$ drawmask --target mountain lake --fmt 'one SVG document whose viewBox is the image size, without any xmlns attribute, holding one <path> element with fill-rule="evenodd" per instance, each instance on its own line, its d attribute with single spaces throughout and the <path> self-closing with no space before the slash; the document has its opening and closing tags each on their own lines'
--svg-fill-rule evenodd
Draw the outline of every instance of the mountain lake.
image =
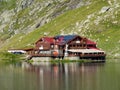
<svg viewBox="0 0 120 90">
<path fill-rule="evenodd" d="M 30 63 L 32 64 L 26 62 L 13 64 L 4 65 L 0 64 L 0 90 L 120 90 L 120 60 L 106 60 L 106 62 L 104 63 L 83 63 L 77 62 L 63 63 L 59 63 L 41 62 L 36 62 Z"/>
</svg>

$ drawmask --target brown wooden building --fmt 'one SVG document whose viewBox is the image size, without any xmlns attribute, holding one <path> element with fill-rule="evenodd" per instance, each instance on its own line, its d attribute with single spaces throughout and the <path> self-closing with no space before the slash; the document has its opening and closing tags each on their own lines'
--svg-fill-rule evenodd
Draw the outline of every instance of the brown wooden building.
<svg viewBox="0 0 120 90">
<path fill-rule="evenodd" d="M 61 35 L 60 36 L 50 37 L 43 37 L 38 40 L 35 44 L 35 47 L 30 49 L 28 49 L 26 50 L 28 55 L 31 57 L 29 58 L 36 57 L 43 57 L 58 58 L 62 58 L 62 59 L 66 57 L 69 59 L 100 59 L 104 60 L 106 55 L 105 56 L 105 52 L 100 50 L 96 47 L 96 43 L 86 38 L 76 35 L 64 35 L 66 36 Z"/>
</svg>

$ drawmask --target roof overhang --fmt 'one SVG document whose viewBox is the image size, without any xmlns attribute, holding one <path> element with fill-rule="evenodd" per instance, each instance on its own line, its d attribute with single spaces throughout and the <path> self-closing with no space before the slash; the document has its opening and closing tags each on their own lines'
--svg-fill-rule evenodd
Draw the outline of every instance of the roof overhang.
<svg viewBox="0 0 120 90">
<path fill-rule="evenodd" d="M 100 50 L 94 49 L 70 49 L 67 51 L 71 52 L 82 53 L 105 53 L 105 52 Z"/>
</svg>

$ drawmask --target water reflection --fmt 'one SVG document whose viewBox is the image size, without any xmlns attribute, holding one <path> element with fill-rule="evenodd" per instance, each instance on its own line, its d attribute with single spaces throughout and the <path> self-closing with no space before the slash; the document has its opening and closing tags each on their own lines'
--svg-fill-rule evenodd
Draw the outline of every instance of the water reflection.
<svg viewBox="0 0 120 90">
<path fill-rule="evenodd" d="M 120 63 L 118 59 L 118 63 L 115 59 L 115 61 L 109 61 L 105 63 L 54 63 L 44 62 L 34 63 L 30 64 L 25 62 L 24 63 L 20 63 L 13 65 L 12 64 L 8 65 L 0 65 L 0 90 L 120 90 L 120 85 L 119 87 L 120 80 L 119 75 L 120 77 L 120 72 L 119 67 L 120 69 Z"/>
<path fill-rule="evenodd" d="M 97 90 L 97 80 L 96 82 L 97 76 L 96 78 L 97 72 L 97 68 L 99 67 L 103 67 L 104 65 L 104 63 L 83 63 L 85 64 L 81 63 L 63 63 L 65 64 L 61 63 L 53 64 L 46 62 L 47 63 L 43 63 L 39 62 L 41 63 L 32 63 L 34 64 L 23 63 L 22 67 L 23 67 L 25 71 L 30 72 L 36 73 L 37 80 L 36 84 L 37 84 L 39 85 L 36 85 L 40 87 L 36 87 L 40 90 L 53 90 L 57 89 L 64 90 L 77 90 L 81 89 L 85 90 L 86 87 L 86 90 L 90 90 L 90 88 L 95 88 L 93 89 Z"/>
</svg>

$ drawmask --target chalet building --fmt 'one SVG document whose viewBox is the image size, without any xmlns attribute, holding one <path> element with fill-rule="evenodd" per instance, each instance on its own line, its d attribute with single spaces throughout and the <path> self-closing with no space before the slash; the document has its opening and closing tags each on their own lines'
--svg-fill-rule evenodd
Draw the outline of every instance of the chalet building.
<svg viewBox="0 0 120 90">
<path fill-rule="evenodd" d="M 34 58 L 39 59 L 43 59 L 48 60 L 52 58 L 52 59 L 56 58 L 63 59 L 69 59 L 73 60 L 84 59 L 93 59 L 97 60 L 97 59 L 101 60 L 105 60 L 105 56 L 106 56 L 104 51 L 99 50 L 96 46 L 96 43 L 86 38 L 76 35 L 64 35 L 66 36 L 61 35 L 60 36 L 50 37 L 43 37 L 39 39 L 39 40 L 35 42 L 35 47 L 30 49 L 27 49 L 25 50 L 29 56 L 29 59 Z"/>
</svg>

